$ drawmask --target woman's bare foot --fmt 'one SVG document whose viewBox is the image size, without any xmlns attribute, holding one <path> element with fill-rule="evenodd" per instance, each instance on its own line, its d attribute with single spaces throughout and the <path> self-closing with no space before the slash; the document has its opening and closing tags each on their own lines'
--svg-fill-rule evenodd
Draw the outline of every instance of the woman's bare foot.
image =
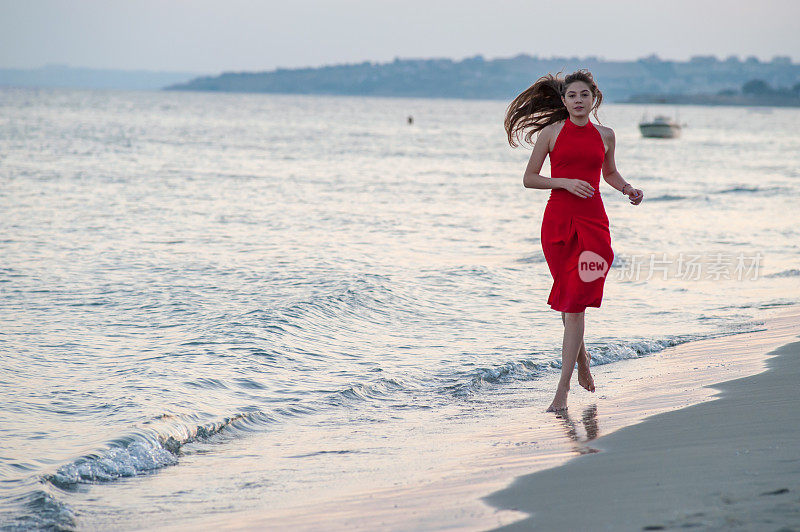
<svg viewBox="0 0 800 532">
<path fill-rule="evenodd" d="M 578 358 L 578 381 L 581 386 L 587 390 L 593 392 L 595 391 L 595 387 L 589 366 L 590 360 L 588 352 L 584 351 L 585 355 L 581 354 Z"/>
<path fill-rule="evenodd" d="M 555 412 L 565 410 L 567 409 L 567 398 L 569 387 L 564 388 L 560 386 L 558 386 L 555 397 L 551 405 L 547 408 L 546 412 Z"/>
</svg>

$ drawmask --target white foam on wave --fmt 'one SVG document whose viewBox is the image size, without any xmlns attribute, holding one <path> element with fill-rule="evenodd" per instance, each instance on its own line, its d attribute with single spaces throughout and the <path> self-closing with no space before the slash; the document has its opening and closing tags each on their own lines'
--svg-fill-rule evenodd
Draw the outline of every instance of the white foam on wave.
<svg viewBox="0 0 800 532">
<path fill-rule="evenodd" d="M 246 429 L 248 425 L 261 425 L 273 421 L 273 417 L 259 411 L 227 417 L 219 421 L 193 427 L 182 425 L 171 427 L 171 434 L 165 434 L 155 431 L 130 435 L 110 443 L 108 448 L 98 453 L 85 456 L 61 466 L 52 474 L 42 477 L 58 487 L 67 487 L 79 483 L 92 483 L 112 481 L 122 477 L 129 477 L 177 464 L 183 446 L 190 442 L 204 441 L 226 430 L 234 429 Z"/>
<path fill-rule="evenodd" d="M 136 436 L 134 440 L 125 445 L 119 446 L 113 446 L 98 455 L 83 457 L 71 463 L 62 466 L 52 475 L 46 479 L 58 486 L 63 487 L 81 483 L 107 482 L 123 477 L 128 477 L 178 463 L 178 457 L 167 449 L 157 440 L 152 440 L 145 436 Z"/>
<path fill-rule="evenodd" d="M 509 381 L 521 381 L 539 378 L 547 371 L 560 371 L 562 364 L 559 357 L 544 362 L 540 359 L 521 359 L 490 367 L 478 368 L 466 376 L 465 380 L 443 388 L 458 396 L 465 396 L 477 391 L 483 386 L 489 384 L 497 384 Z M 590 354 L 592 366 L 601 365 L 648 356 L 668 348 L 693 341 L 747 332 L 750 328 L 742 328 L 742 330 L 730 330 L 715 334 L 697 334 L 668 336 L 663 338 L 641 339 L 630 341 L 618 341 L 603 343 L 588 344 L 587 349 Z"/>
</svg>

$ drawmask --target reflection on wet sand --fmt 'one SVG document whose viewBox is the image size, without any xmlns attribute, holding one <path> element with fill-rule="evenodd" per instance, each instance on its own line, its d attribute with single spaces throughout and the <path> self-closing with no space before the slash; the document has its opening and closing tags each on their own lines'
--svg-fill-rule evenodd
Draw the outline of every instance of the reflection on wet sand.
<svg viewBox="0 0 800 532">
<path fill-rule="evenodd" d="M 599 426 L 597 414 L 597 404 L 592 404 L 585 408 L 581 416 L 581 422 L 584 428 L 585 436 L 580 436 L 577 423 L 570 417 L 567 410 L 560 411 L 555 414 L 557 418 L 561 420 L 567 436 L 574 444 L 573 449 L 580 454 L 586 454 L 598 452 L 599 451 L 585 444 L 599 436 Z"/>
</svg>

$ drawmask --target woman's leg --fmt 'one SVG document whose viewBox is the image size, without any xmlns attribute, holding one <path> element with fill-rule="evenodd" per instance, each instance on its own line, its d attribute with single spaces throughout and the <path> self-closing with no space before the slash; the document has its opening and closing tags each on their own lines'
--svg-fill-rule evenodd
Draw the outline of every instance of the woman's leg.
<svg viewBox="0 0 800 532">
<path fill-rule="evenodd" d="M 547 411 L 563 410 L 567 406 L 567 395 L 569 390 L 571 377 L 580 351 L 583 340 L 584 326 L 584 312 L 578 313 L 565 313 L 564 322 L 565 326 L 562 347 L 562 363 L 561 376 L 554 399 Z"/>
<path fill-rule="evenodd" d="M 585 343 L 582 339 L 581 346 L 581 350 L 578 356 L 577 364 L 578 366 L 578 380 L 580 385 L 589 391 L 594 392 L 595 388 L 590 369 L 590 358 L 585 347 Z M 562 321 L 565 325 L 565 313 L 562 311 Z"/>
</svg>

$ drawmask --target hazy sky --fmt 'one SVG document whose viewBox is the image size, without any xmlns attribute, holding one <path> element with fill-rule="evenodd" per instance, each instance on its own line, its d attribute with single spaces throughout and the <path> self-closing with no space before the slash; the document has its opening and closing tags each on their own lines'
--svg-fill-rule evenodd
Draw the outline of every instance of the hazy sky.
<svg viewBox="0 0 800 532">
<path fill-rule="evenodd" d="M 512 56 L 521 53 L 543 56 L 598 56 L 605 59 L 634 59 L 654 53 L 665 59 L 685 60 L 694 55 L 754 55 L 765 61 L 776 55 L 786 55 L 800 63 L 800 0 L 583 0 L 579 1 L 495 0 L 288 0 L 284 1 L 222 0 L 0 0 L 0 67 L 30 68 L 52 63 L 104 68 L 164 70 L 216 73 L 224 71 L 264 70 L 360 61 L 390 61 L 395 58 L 447 57 L 457 59 L 481 53 L 487 58 Z"/>
</svg>

